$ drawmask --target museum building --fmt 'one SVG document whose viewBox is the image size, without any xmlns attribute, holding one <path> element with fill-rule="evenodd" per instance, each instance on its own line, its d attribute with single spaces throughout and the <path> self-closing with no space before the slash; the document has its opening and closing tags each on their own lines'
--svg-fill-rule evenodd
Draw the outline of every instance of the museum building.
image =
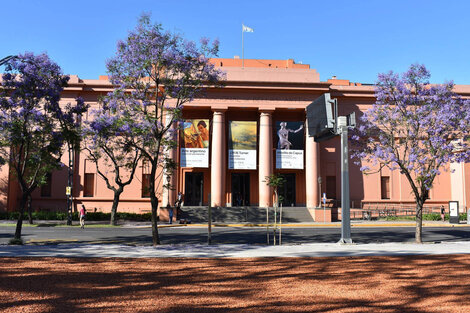
<svg viewBox="0 0 470 313">
<path fill-rule="evenodd" d="M 328 93 L 337 100 L 339 116 L 355 112 L 358 116 L 375 102 L 374 85 L 357 83 L 334 77 L 321 82 L 319 73 L 306 64 L 299 64 L 291 60 L 243 60 L 237 57 L 232 59 L 211 59 L 212 64 L 227 73 L 223 88 L 212 87 L 206 90 L 203 95 L 184 106 L 178 147 L 169 151 L 170 155 L 178 164 L 177 170 L 167 178 L 163 172 L 159 177 L 160 208 L 175 203 L 178 191 L 183 194 L 185 207 L 215 206 L 229 209 L 235 207 L 269 207 L 273 205 L 273 191 L 266 183 L 266 177 L 275 173 L 281 173 L 286 181 L 279 191 L 284 207 L 304 207 L 315 221 L 329 221 L 339 219 L 341 176 L 340 141 L 337 137 L 318 143 L 307 133 L 306 107 L 321 95 Z M 351 208 L 414 207 L 414 200 L 407 179 L 397 171 L 391 171 L 385 168 L 374 174 L 364 175 L 359 166 L 350 161 L 350 188 Z M 110 212 L 113 194 L 97 173 L 95 165 L 83 151 L 74 154 L 74 177 L 73 200 L 75 209 L 83 203 L 91 211 Z M 470 180 L 469 164 L 448 164 L 448 170 L 436 178 L 426 205 L 432 207 L 447 206 L 449 201 L 458 201 L 461 212 L 466 212 Z M 68 171 L 66 167 L 50 175 L 47 184 L 33 192 L 33 210 L 66 211 L 66 190 Z M 142 161 L 131 184 L 122 193 L 118 211 L 141 213 L 151 211 L 148 187 L 149 167 Z M 63 92 L 62 103 L 67 104 L 80 95 L 91 107 L 99 106 L 99 98 L 113 89 L 106 76 L 93 80 L 71 76 L 68 87 Z M 15 211 L 19 203 L 19 187 L 6 165 L 0 168 L 0 210 Z M 470 96 L 470 86 L 457 85 L 455 91 L 465 98 Z M 319 206 L 322 195 L 326 196 L 326 216 Z M 174 187 L 169 192 L 161 187 L 166 180 Z M 164 220 L 167 212 L 162 209 L 159 213 Z M 64 154 L 63 163 L 68 165 L 68 155 Z"/>
</svg>

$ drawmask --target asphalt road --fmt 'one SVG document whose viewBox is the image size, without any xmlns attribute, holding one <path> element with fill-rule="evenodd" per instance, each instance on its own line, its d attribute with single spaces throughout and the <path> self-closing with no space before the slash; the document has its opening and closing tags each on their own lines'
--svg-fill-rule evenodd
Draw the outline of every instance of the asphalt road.
<svg viewBox="0 0 470 313">
<path fill-rule="evenodd" d="M 75 227 L 48 226 L 50 227 L 23 227 L 22 234 L 26 244 L 59 244 L 63 243 L 106 244 L 150 245 L 152 241 L 150 228 L 135 227 L 131 228 L 90 227 L 83 229 Z M 354 242 L 359 244 L 374 243 L 399 243 L 414 242 L 415 227 L 390 227 L 383 226 L 379 227 L 352 227 L 352 238 Z M 289 245 L 312 243 L 335 243 L 341 238 L 341 229 L 337 227 L 291 227 L 282 229 L 282 243 Z M 260 227 L 213 227 L 212 232 L 212 244 L 250 244 L 265 245 L 267 240 L 266 228 Z M 202 244 L 207 243 L 207 227 L 171 227 L 159 228 L 160 238 L 163 244 Z M 470 227 L 424 227 L 423 232 L 423 241 L 428 242 L 443 242 L 470 241 Z M 14 235 L 15 227 L 0 225 L 0 244 L 6 244 Z M 271 229 L 270 236 L 271 244 L 273 236 Z"/>
</svg>

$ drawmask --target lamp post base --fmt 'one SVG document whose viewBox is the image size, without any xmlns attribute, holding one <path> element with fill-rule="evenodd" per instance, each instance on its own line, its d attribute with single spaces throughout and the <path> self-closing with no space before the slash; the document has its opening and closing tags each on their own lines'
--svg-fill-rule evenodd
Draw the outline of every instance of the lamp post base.
<svg viewBox="0 0 470 313">
<path fill-rule="evenodd" d="M 342 238 L 336 243 L 345 245 L 350 244 L 354 244 L 351 238 Z"/>
</svg>

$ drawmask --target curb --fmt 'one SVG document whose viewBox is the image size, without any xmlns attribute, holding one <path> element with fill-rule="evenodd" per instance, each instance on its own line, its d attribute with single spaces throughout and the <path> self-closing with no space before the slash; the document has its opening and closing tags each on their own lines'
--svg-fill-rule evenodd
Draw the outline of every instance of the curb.
<svg viewBox="0 0 470 313">
<path fill-rule="evenodd" d="M 306 223 L 297 223 L 295 224 L 287 224 L 277 225 L 277 226 L 294 228 L 297 227 L 326 227 L 341 228 L 341 223 L 310 224 Z M 375 224 L 372 223 L 368 224 L 351 224 L 351 227 L 413 227 L 417 226 L 415 224 L 407 223 L 380 224 Z M 260 224 L 254 223 L 244 224 L 216 223 L 211 225 L 214 227 L 268 227 L 274 227 L 274 224 Z M 441 224 L 423 223 L 423 227 L 470 227 L 470 225 L 466 224 Z M 203 227 L 207 227 L 207 224 L 202 224 L 184 224 L 172 226 Z M 165 225 L 168 227 L 173 227 L 170 225 Z M 161 227 L 165 227 L 164 225 L 158 226 Z"/>
<path fill-rule="evenodd" d="M 299 228 L 305 227 L 334 228 L 341 228 L 341 222 L 335 223 L 288 223 L 276 226 L 280 227 Z M 413 227 L 417 226 L 413 223 L 395 222 L 397 223 L 352 223 L 351 226 L 353 228 L 368 227 L 372 228 L 377 227 Z M 274 224 L 258 223 L 213 223 L 211 227 L 274 227 Z M 470 227 L 470 224 L 463 223 L 459 224 L 441 223 L 434 223 L 424 222 L 422 227 L 447 227 L 451 228 L 458 227 Z M 159 224 L 158 227 L 161 228 L 188 227 L 202 227 L 207 228 L 207 223 L 196 223 L 192 224 Z M 150 228 L 153 227 L 149 224 L 141 225 L 137 223 L 136 224 L 130 223 L 125 223 L 114 227 L 131 228 Z M 102 225 L 100 224 L 90 223 L 87 227 L 98 228 Z M 53 222 L 49 225 L 59 227 L 65 227 L 68 225 L 53 223 Z M 38 224 L 30 225 L 27 224 L 23 227 L 38 227 Z M 8 224 L 0 222 L 0 226 L 3 224 Z M 78 226 L 76 224 L 70 227 Z"/>
</svg>

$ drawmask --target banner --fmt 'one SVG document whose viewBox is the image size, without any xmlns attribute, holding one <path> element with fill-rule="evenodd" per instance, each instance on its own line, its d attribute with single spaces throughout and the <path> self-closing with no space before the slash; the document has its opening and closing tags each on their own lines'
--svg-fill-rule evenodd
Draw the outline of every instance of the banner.
<svg viewBox="0 0 470 313">
<path fill-rule="evenodd" d="M 182 167 L 201 167 L 206 168 L 208 167 L 209 153 L 209 120 L 205 119 L 196 119 L 194 120 L 185 120 L 183 123 L 182 135 L 184 143 L 184 148 L 181 148 L 180 165 Z"/>
<path fill-rule="evenodd" d="M 276 122 L 276 169 L 304 169 L 304 138 L 305 136 L 303 126 L 304 128 L 304 122 L 290 122 L 283 121 L 279 122 Z"/>
<path fill-rule="evenodd" d="M 257 121 L 229 121 L 228 156 L 228 169 L 256 169 L 257 155 L 256 156 L 257 140 Z"/>
</svg>

